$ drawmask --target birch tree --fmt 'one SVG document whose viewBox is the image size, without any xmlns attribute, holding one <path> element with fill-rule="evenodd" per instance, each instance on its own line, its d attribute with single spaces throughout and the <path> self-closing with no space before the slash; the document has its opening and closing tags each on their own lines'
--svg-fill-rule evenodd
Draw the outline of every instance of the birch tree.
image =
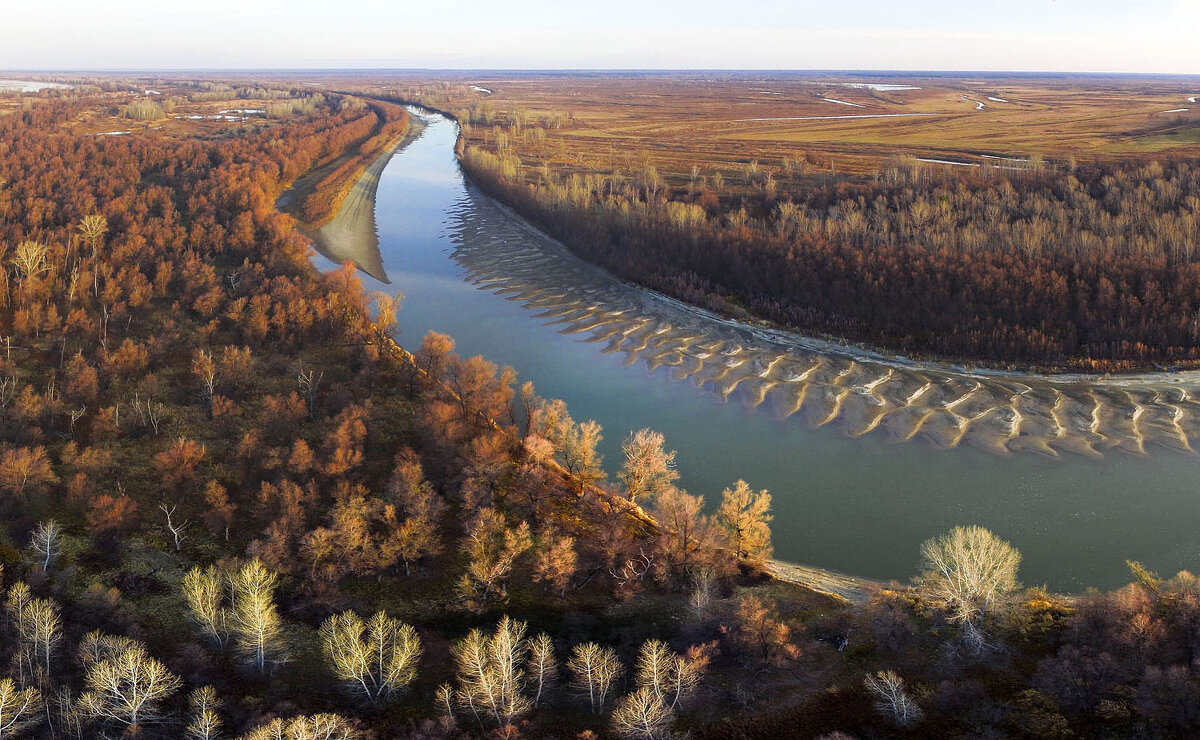
<svg viewBox="0 0 1200 740">
<path fill-rule="evenodd" d="M 660 740 L 671 736 L 671 728 L 675 718 L 674 712 L 655 691 L 644 685 L 619 701 L 614 709 L 611 720 L 612 728 L 618 736 L 632 740 Z"/>
<path fill-rule="evenodd" d="M 316 714 L 318 715 L 296 717 L 289 719 L 276 719 L 245 734 L 238 740 L 359 740 L 364 736 L 347 719 L 335 714 Z"/>
<path fill-rule="evenodd" d="M 79 703 L 86 713 L 102 722 L 131 727 L 162 720 L 161 704 L 179 689 L 181 681 L 160 662 L 149 655 L 144 645 L 128 638 L 109 636 L 96 631 L 84 636 L 80 648 L 80 661 L 85 671 L 86 692 L 79 697 Z"/>
<path fill-rule="evenodd" d="M 259 673 L 266 673 L 270 664 L 284 661 L 279 644 L 281 621 L 274 602 L 274 592 L 278 582 L 278 576 L 269 570 L 257 558 L 242 566 L 230 579 L 231 601 L 230 622 L 238 650 Z"/>
<path fill-rule="evenodd" d="M 30 549 L 44 571 L 48 571 L 53 559 L 61 552 L 61 526 L 53 519 L 38 524 L 31 536 Z"/>
<path fill-rule="evenodd" d="M 9 590 L 5 605 L 17 638 L 14 658 L 21 684 L 27 683 L 39 674 L 46 679 L 51 678 L 53 656 L 62 639 L 59 606 L 51 600 L 33 597 L 27 584 L 17 581 Z"/>
<path fill-rule="evenodd" d="M 62 624 L 58 605 L 49 599 L 35 598 L 28 602 L 22 622 L 24 626 L 22 641 L 28 647 L 31 667 L 35 672 L 40 672 L 48 680 L 52 674 L 51 666 L 54 654 L 62 640 Z"/>
<path fill-rule="evenodd" d="M 217 740 L 220 736 L 220 731 L 222 724 L 218 711 L 219 705 L 219 700 L 215 691 L 211 686 L 205 686 L 193 691 L 189 698 L 189 721 L 185 728 L 185 734 L 188 740 Z"/>
<path fill-rule="evenodd" d="M 34 688 L 18 689 L 11 678 L 0 679 L 0 740 L 6 740 L 18 738 L 40 724 L 43 704 L 40 692 Z"/>
<path fill-rule="evenodd" d="M 591 711 L 598 714 L 603 710 L 614 683 L 623 672 L 623 668 L 616 654 L 612 649 L 589 642 L 575 647 L 567 666 L 573 675 L 572 684 L 578 693 L 588 697 Z"/>
<path fill-rule="evenodd" d="M 452 699 L 454 704 L 471 713 L 482 726 L 486 717 L 499 726 L 508 726 L 531 709 L 534 703 L 523 691 L 525 684 L 525 665 L 529 652 L 529 642 L 525 639 L 526 623 L 504 616 L 491 636 L 476 628 L 454 645 L 452 651 L 457 669 L 457 687 L 446 698 Z"/>
<path fill-rule="evenodd" d="M 416 676 L 416 668 L 422 651 L 420 639 L 413 627 L 390 617 L 383 611 L 378 612 L 365 623 L 355 612 L 349 611 L 329 617 L 322 626 L 321 634 L 324 653 L 335 674 L 353 692 L 361 695 L 373 703 L 385 700 L 408 685 Z"/>
<path fill-rule="evenodd" d="M 97 257 L 98 245 L 105 235 L 108 227 L 106 218 L 98 214 L 92 214 L 82 218 L 80 223 L 78 229 L 83 239 L 91 248 L 91 255 L 94 260 Z"/>
<path fill-rule="evenodd" d="M 946 602 L 951 620 L 962 625 L 966 639 L 977 647 L 983 646 L 982 622 L 987 613 L 1006 595 L 1017 588 L 1017 572 L 1020 561 L 1020 553 L 1008 543 L 981 526 L 956 527 L 945 535 L 925 542 L 921 548 L 924 570 L 921 580 L 932 595 Z"/>
<path fill-rule="evenodd" d="M 554 650 L 552 637 L 545 633 L 540 633 L 530 641 L 530 655 L 527 668 L 530 689 L 533 693 L 533 703 L 535 707 L 539 704 L 544 693 L 554 685 L 558 675 L 558 665 Z"/>
<path fill-rule="evenodd" d="M 694 648 L 685 655 L 679 655 L 672 651 L 665 642 L 652 638 L 641 645 L 635 668 L 634 679 L 638 688 L 647 688 L 654 692 L 667 708 L 674 710 L 693 695 L 708 664 L 708 655 L 704 650 Z"/>
<path fill-rule="evenodd" d="M 201 629 L 204 635 L 211 638 L 222 651 L 226 646 L 230 637 L 230 616 L 227 601 L 228 583 L 225 575 L 212 566 L 194 568 L 185 575 L 182 582 L 182 592 L 191 617 Z"/>
<path fill-rule="evenodd" d="M 864 680 L 864 686 L 873 697 L 876 709 L 900 726 L 905 727 L 918 722 L 922 716 L 922 711 L 907 691 L 904 680 L 894 671 L 888 670 L 869 675 Z"/>
</svg>

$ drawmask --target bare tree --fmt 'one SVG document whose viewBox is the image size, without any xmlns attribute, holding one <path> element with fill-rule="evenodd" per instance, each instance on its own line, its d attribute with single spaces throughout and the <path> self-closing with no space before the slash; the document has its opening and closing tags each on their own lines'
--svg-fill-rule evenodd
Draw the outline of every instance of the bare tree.
<svg viewBox="0 0 1200 740">
<path fill-rule="evenodd" d="M 499 726 L 508 726 L 532 708 L 533 701 L 523 693 L 526 661 L 529 651 L 529 643 L 524 637 L 527 624 L 503 616 L 491 637 L 476 628 L 453 646 L 452 651 L 457 668 L 458 687 L 451 693 L 454 703 L 468 711 L 483 725 L 483 717 L 488 716 Z"/>
<path fill-rule="evenodd" d="M 588 696 L 591 710 L 597 714 L 602 711 L 615 681 L 622 674 L 623 668 L 616 654 L 612 649 L 589 642 L 575 647 L 567 665 L 573 675 L 572 684 L 580 694 Z"/>
<path fill-rule="evenodd" d="M 62 640 L 62 624 L 58 605 L 49 599 L 35 598 L 29 602 L 25 621 L 27 629 L 26 642 L 32 646 L 32 661 L 48 680 L 52 674 L 51 665 L 55 652 Z"/>
<path fill-rule="evenodd" d="M 896 672 L 889 670 L 867 676 L 864 680 L 864 685 L 874 698 L 876 709 L 900 726 L 905 727 L 918 722 L 922 716 L 922 711 L 906 690 L 904 680 Z"/>
<path fill-rule="evenodd" d="M 278 582 L 278 576 L 269 570 L 257 558 L 242 566 L 230 579 L 232 608 L 230 614 L 233 631 L 237 638 L 237 648 L 260 673 L 265 673 L 272 663 L 284 661 L 278 642 L 281 631 L 281 622 L 274 600 L 274 592 Z"/>
<path fill-rule="evenodd" d="M 91 247 L 92 255 L 92 259 L 96 258 L 99 244 L 105 235 L 108 227 L 106 218 L 101 215 L 93 214 L 84 217 L 81 221 L 78 228 L 80 233 L 84 240 Z"/>
<path fill-rule="evenodd" d="M 624 486 L 627 498 L 632 502 L 640 498 L 651 498 L 670 488 L 680 476 L 675 469 L 675 451 L 668 452 L 664 450 L 664 436 L 645 428 L 630 435 L 621 446 L 625 461 L 617 477 L 620 483 Z"/>
<path fill-rule="evenodd" d="M 0 679 L 0 740 L 6 740 L 19 737 L 40 724 L 43 704 L 40 692 L 34 688 L 19 689 L 10 678 Z"/>
<path fill-rule="evenodd" d="M 61 551 L 61 527 L 55 520 L 51 519 L 38 524 L 31 536 L 30 548 L 39 561 L 43 570 L 48 571 L 52 561 Z"/>
<path fill-rule="evenodd" d="M 204 686 L 192 692 L 189 698 L 189 719 L 185 729 L 185 734 L 188 740 L 215 740 L 219 737 L 222 723 L 218 711 L 220 703 L 215 690 L 209 686 Z"/>
<path fill-rule="evenodd" d="M 716 575 L 714 569 L 707 567 L 699 567 L 692 573 L 692 588 L 689 598 L 689 609 L 696 620 L 701 620 L 705 618 L 714 598 Z"/>
<path fill-rule="evenodd" d="M 355 612 L 349 611 L 329 617 L 322 626 L 321 634 L 324 653 L 335 674 L 354 692 L 362 695 L 372 702 L 384 700 L 405 687 L 416 677 L 416 667 L 422 650 L 420 640 L 413 627 L 390 617 L 382 611 L 378 612 L 365 623 Z"/>
<path fill-rule="evenodd" d="M 662 640 L 650 639 L 641 646 L 635 668 L 635 682 L 638 687 L 651 689 L 669 709 L 673 710 L 693 695 L 708 664 L 708 655 L 702 650 L 692 649 L 687 656 L 676 655 Z"/>
<path fill-rule="evenodd" d="M 675 719 L 673 710 L 662 699 L 657 693 L 648 687 L 643 686 L 619 701 L 614 709 L 611 720 L 614 732 L 620 737 L 632 740 L 661 740 L 671 736 L 671 727 Z"/>
<path fill-rule="evenodd" d="M 677 656 L 671 651 L 665 642 L 656 639 L 652 639 L 642 643 L 635 666 L 634 677 L 635 682 L 638 687 L 647 687 L 656 693 L 661 700 L 670 682 L 670 675 L 673 671 Z"/>
<path fill-rule="evenodd" d="M 216 366 L 212 355 L 203 349 L 198 349 L 193 359 L 192 370 L 200 384 L 202 397 L 211 404 L 215 394 L 216 376 Z"/>
<path fill-rule="evenodd" d="M 552 637 L 545 633 L 540 633 L 530 641 L 530 655 L 527 666 L 529 681 L 533 695 L 533 703 L 535 707 L 539 704 L 544 693 L 555 683 L 558 673 L 558 664 L 555 656 Z"/>
<path fill-rule="evenodd" d="M 161 704 L 179 689 L 181 681 L 160 662 L 148 654 L 144 645 L 128 638 L 105 635 L 97 631 L 84 636 L 80 649 L 80 661 L 84 668 L 87 691 L 79 697 L 79 705 L 94 718 L 126 727 L 161 721 Z"/>
<path fill-rule="evenodd" d="M 227 587 L 227 580 L 225 575 L 212 566 L 194 568 L 185 575 L 182 581 L 182 592 L 192 618 L 201 628 L 203 632 L 214 640 L 219 648 L 223 650 L 226 646 L 230 637 L 230 614 L 226 603 Z"/>
<path fill-rule="evenodd" d="M 40 243 L 32 241 L 23 241 L 18 244 L 14 251 L 11 261 L 21 277 L 22 286 L 30 280 L 51 269 L 47 261 L 47 247 Z"/>
<path fill-rule="evenodd" d="M 28 605 L 33 598 L 29 586 L 22 581 L 15 581 L 8 591 L 5 602 L 5 609 L 19 640 L 24 640 L 27 633 Z M 28 677 L 26 673 L 29 660 L 27 647 L 19 643 L 14 658 L 20 672 L 21 684 L 25 683 Z"/>
<path fill-rule="evenodd" d="M 319 389 L 324 377 L 324 372 L 316 373 L 311 369 L 306 369 L 301 367 L 297 374 L 296 378 L 301 394 L 306 400 L 310 419 L 312 419 L 315 412 L 315 402 Z"/>
<path fill-rule="evenodd" d="M 947 534 L 927 541 L 921 547 L 924 571 L 921 581 L 932 594 L 946 602 L 952 620 L 963 625 L 965 638 L 976 647 L 983 647 L 982 620 L 991 608 L 1001 599 L 1016 588 L 1020 554 L 1015 548 L 981 526 L 956 527 Z"/>
<path fill-rule="evenodd" d="M 295 717 L 290 719 L 276 719 L 245 734 L 238 740 L 359 740 L 363 735 L 347 719 L 335 714 L 320 714 L 316 715 Z"/>
<path fill-rule="evenodd" d="M 165 501 L 159 504 L 159 509 L 165 514 L 166 522 L 166 526 L 173 538 L 174 549 L 177 554 L 181 551 L 182 542 L 186 539 L 186 531 L 191 521 L 185 519 L 180 522 L 175 522 L 173 518 L 174 513 L 177 507 L 173 504 L 168 505 Z"/>
<path fill-rule="evenodd" d="M 18 668 L 22 685 L 39 675 L 48 680 L 51 674 L 53 655 L 61 641 L 61 620 L 58 606 L 52 600 L 33 597 L 27 584 L 23 582 L 15 582 L 9 591 L 5 606 L 15 629 L 17 640 L 14 661 Z"/>
</svg>

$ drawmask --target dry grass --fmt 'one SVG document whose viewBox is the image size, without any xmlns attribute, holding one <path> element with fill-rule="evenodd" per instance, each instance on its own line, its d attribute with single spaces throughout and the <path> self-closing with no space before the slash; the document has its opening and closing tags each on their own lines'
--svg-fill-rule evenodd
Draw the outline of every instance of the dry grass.
<svg viewBox="0 0 1200 740">
<path fill-rule="evenodd" d="M 705 75 L 701 74 L 528 76 L 400 80 L 391 82 L 393 90 L 421 93 L 428 102 L 454 111 L 482 105 L 501 113 L 521 108 L 532 118 L 557 113 L 570 115 L 566 124 L 543 135 L 514 137 L 510 145 L 526 165 L 546 165 L 558 172 L 639 172 L 651 164 L 673 184 L 689 181 L 693 165 L 708 177 L 719 170 L 725 180 L 740 179 L 745 165 L 755 159 L 778 178 L 786 169 L 784 159 L 806 163 L 795 170 L 865 175 L 877 171 L 881 161 L 898 154 L 980 163 L 980 155 L 1088 159 L 1133 156 L 1200 155 L 1200 104 L 1188 104 L 1185 99 L 1200 92 L 1200 83 L 1157 78 L 868 78 L 784 75 Z M 920 90 L 880 91 L 843 85 L 837 82 L 881 82 L 918 86 Z M 865 115 L 894 117 L 814 120 L 746 120 Z M 488 144 L 489 127 L 474 127 L 471 137 Z M 1193 109 L 1184 115 L 1163 113 L 1183 106 Z M 471 89 L 472 83 L 491 90 L 490 96 Z M 861 107 L 838 104 L 822 98 L 835 98 Z"/>
</svg>

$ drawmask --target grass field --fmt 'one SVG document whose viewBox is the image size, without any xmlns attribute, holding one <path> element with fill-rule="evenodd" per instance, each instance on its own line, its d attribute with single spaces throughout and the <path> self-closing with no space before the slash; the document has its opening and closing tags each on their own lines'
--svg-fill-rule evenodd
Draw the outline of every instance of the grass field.
<svg viewBox="0 0 1200 740">
<path fill-rule="evenodd" d="M 517 137 L 509 143 L 526 164 L 544 164 L 559 172 L 632 172 L 653 164 L 669 182 L 691 179 L 693 165 L 704 175 L 740 178 L 745 166 L 755 160 L 778 178 L 820 172 L 867 175 L 878 170 L 881 161 L 899 154 L 980 165 L 984 156 L 1083 160 L 1147 155 L 1200 154 L 1200 105 L 1186 101 L 1198 92 L 1200 81 L 1176 78 L 1119 77 L 867 77 L 852 75 L 666 73 L 643 75 L 516 75 L 400 80 L 390 87 L 441 107 L 502 115 L 520 110 L 528 121 L 557 116 L 561 124 L 535 136 Z M 481 126 L 473 135 L 484 136 L 487 130 Z"/>
</svg>

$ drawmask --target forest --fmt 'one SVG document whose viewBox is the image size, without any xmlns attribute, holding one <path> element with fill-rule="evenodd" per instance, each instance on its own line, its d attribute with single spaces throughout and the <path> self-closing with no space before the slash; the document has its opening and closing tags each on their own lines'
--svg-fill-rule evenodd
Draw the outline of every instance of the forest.
<svg viewBox="0 0 1200 740">
<path fill-rule="evenodd" d="M 381 119 L 376 108 L 333 93 L 268 125 L 240 127 L 226 135 L 81 136 L 71 125 L 128 93 L 31 93 L 0 117 L 0 597 L 0 738 L 191 738 L 391 740 L 454 738 L 700 738 L 1006 736 L 1187 736 L 1200 727 L 1200 581 L 1186 573 L 1163 579 L 1132 562 L 1133 584 L 1115 592 L 1066 597 L 1019 584 L 1019 552 L 986 530 L 960 526 L 913 552 L 913 583 L 882 585 L 861 603 L 848 602 L 771 577 L 770 493 L 739 479 L 721 491 L 681 491 L 668 441 L 652 430 L 603 430 L 484 358 L 459 356 L 447 335 L 404 336 L 400 296 L 365 293 L 351 265 L 324 275 L 310 263 L 311 246 L 275 201 L 300 176 L 370 151 Z M 595 447 L 604 433 L 622 435 L 621 459 L 606 468 Z"/>
<path fill-rule="evenodd" d="M 663 101 L 648 135 L 630 132 L 633 123 L 612 124 L 608 137 L 628 137 L 624 153 L 593 134 L 606 110 L 639 109 L 619 96 L 643 90 L 614 80 L 588 90 L 598 101 L 575 102 L 559 81 L 517 89 L 508 100 L 474 100 L 451 82 L 412 84 L 393 93 L 446 110 L 462 123 L 461 162 L 473 180 L 587 259 L 632 282 L 729 316 L 918 356 L 1058 370 L 1106 372 L 1159 367 L 1193 367 L 1200 361 L 1200 162 L 1191 148 L 1157 157 L 1015 154 L 1005 147 L 979 158 L 981 142 L 951 156 L 935 149 L 937 128 L 928 133 L 928 146 L 908 144 L 885 157 L 867 143 L 859 150 L 822 140 L 797 153 L 785 137 L 757 155 L 723 159 L 720 151 L 745 149 L 744 141 L 722 139 L 717 103 Z M 849 159 L 860 172 L 838 174 L 835 160 L 869 156 L 873 166 Z M 978 142 L 1007 135 L 978 122 Z M 582 105 L 588 118 L 551 107 Z M 664 82 L 645 93 L 667 98 Z M 725 94 L 745 95 L 745 86 L 730 85 Z M 863 139 L 883 134 L 871 127 Z M 671 156 L 676 144 L 687 154 Z"/>
</svg>

